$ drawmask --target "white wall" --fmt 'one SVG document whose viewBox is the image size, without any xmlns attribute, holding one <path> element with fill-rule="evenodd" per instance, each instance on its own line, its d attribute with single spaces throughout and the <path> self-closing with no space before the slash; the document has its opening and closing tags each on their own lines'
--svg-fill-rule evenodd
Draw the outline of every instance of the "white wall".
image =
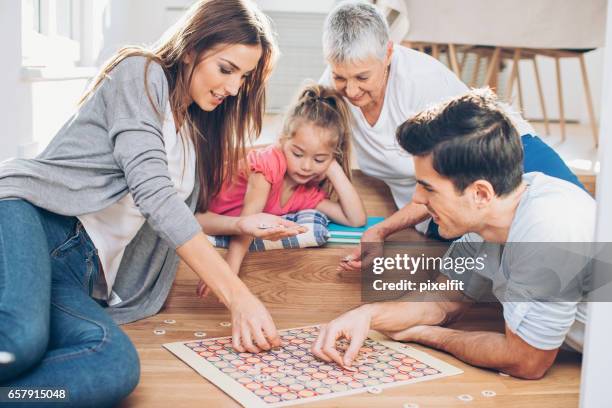
<svg viewBox="0 0 612 408">
<path fill-rule="evenodd" d="M 21 3 L 10 0 L 0 0 L 0 46 L 3 56 L 0 66 L 0 90 L 2 90 L 2 97 L 0 97 L 0 120 L 2 124 L 0 136 L 0 161 L 8 157 L 18 156 L 20 146 L 28 144 L 32 139 L 25 135 L 30 135 L 30 125 L 27 115 L 23 108 L 29 105 L 30 96 L 27 87 L 20 82 L 21 59 Z"/>
<path fill-rule="evenodd" d="M 3 62 L 0 66 L 0 87 L 5 97 L 0 98 L 0 120 L 3 125 L 3 131 L 0 135 L 0 160 L 17 156 L 26 157 L 35 154 L 55 133 L 72 112 L 76 102 L 87 82 L 88 74 L 71 75 L 49 78 L 32 78 L 23 74 L 21 63 L 21 2 L 14 0 L 0 0 L 0 42 L 3 52 Z M 86 65 L 99 66 L 121 46 L 129 44 L 151 44 L 181 15 L 183 9 L 191 4 L 193 0 L 80 0 L 94 8 L 93 16 L 87 24 L 92 27 L 90 35 L 85 39 L 81 48 L 82 59 Z M 581 80 L 577 61 L 563 61 L 564 94 L 567 118 L 586 121 L 587 117 Z M 336 4 L 338 0 L 287 1 L 279 0 L 256 0 L 260 8 L 271 13 L 280 13 L 288 11 L 321 14 L 326 13 Z M 553 62 L 542 59 L 540 64 L 546 96 L 549 117 L 557 117 L 556 90 Z M 532 66 L 522 67 L 522 72 L 525 94 L 526 116 L 534 118 L 541 116 L 533 79 Z M 599 112 L 602 69 L 602 51 L 596 51 L 586 55 L 596 109 Z M 303 71 L 303 63 L 286 52 L 286 57 L 280 60 L 277 76 L 272 78 L 271 87 L 275 86 L 275 80 L 283 85 L 281 101 L 286 99 L 288 79 L 280 74 L 291 71 L 293 66 Z M 312 30 L 312 38 L 320 38 L 321 32 L 315 26 Z M 316 79 L 318 75 L 312 72 L 309 77 Z M 300 81 L 295 79 L 297 89 Z"/>
</svg>

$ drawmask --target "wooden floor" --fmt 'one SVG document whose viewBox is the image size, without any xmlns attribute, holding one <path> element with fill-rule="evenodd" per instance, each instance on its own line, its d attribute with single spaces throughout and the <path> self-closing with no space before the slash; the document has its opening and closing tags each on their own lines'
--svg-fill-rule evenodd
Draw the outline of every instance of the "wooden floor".
<svg viewBox="0 0 612 408">
<path fill-rule="evenodd" d="M 231 335 L 231 329 L 221 327 L 218 323 L 231 320 L 228 312 L 212 299 L 201 300 L 195 297 L 197 278 L 186 266 L 180 265 L 175 284 L 164 309 L 154 317 L 124 326 L 125 330 L 136 345 L 140 356 L 142 373 L 140 384 L 130 397 L 123 403 L 122 407 L 237 407 L 237 403 L 163 348 L 162 343 L 195 339 L 193 332 L 204 331 L 210 337 Z M 385 390 L 381 395 L 363 394 L 319 402 L 309 406 L 324 407 L 400 407 L 407 402 L 415 403 L 422 407 L 578 407 L 580 375 L 580 355 L 562 352 L 548 374 L 542 380 L 530 381 L 501 376 L 493 371 L 471 367 L 444 353 L 416 346 L 430 354 L 462 369 L 465 374 Z M 251 289 L 268 307 L 279 329 L 289 328 L 326 322 L 339 314 L 360 304 L 360 273 L 343 273 L 335 271 L 338 260 L 347 253 L 347 247 L 328 246 L 323 248 L 296 250 L 283 250 L 251 254 L 246 259 L 240 275 Z M 358 174 L 356 183 L 371 216 L 388 216 L 394 209 L 388 190 L 379 182 Z M 503 327 L 499 306 L 495 305 L 482 305 L 471 310 L 457 328 L 499 330 Z M 395 240 L 425 242 L 415 231 L 405 231 L 393 236 Z M 460 394 L 470 394 L 475 399 L 468 403 L 456 399 Z M 487 398 L 481 395 L 482 390 L 493 390 L 497 396 Z M 162 327 L 167 333 L 160 336 L 152 332 Z M 176 319 L 176 324 L 164 324 L 165 319 Z"/>
</svg>

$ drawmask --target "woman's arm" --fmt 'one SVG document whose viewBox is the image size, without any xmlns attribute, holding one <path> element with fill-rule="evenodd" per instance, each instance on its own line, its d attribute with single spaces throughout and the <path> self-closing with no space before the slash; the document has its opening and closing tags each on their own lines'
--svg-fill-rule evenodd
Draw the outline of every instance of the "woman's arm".
<svg viewBox="0 0 612 408">
<path fill-rule="evenodd" d="M 258 213 L 264 210 L 271 188 L 271 184 L 266 180 L 264 175 L 260 173 L 252 173 L 249 178 L 242 208 L 241 216 L 246 216 Z M 240 269 L 241 264 L 247 252 L 252 240 L 252 236 L 248 235 L 239 235 L 231 238 L 226 259 L 231 269 L 234 273 L 238 274 Z"/>
<path fill-rule="evenodd" d="M 332 184 L 338 196 L 338 202 L 334 202 L 328 199 L 324 200 L 315 208 L 328 216 L 335 222 L 346 225 L 356 227 L 363 226 L 367 221 L 367 215 L 363 203 L 356 190 L 344 172 L 341 166 L 334 160 L 327 171 L 326 175 Z"/>
<path fill-rule="evenodd" d="M 228 265 L 208 241 L 203 232 L 199 233 L 177 249 L 177 253 L 186 264 L 206 283 L 231 312 L 233 332 L 233 347 L 239 351 L 257 352 L 280 346 L 280 339 L 270 315 L 262 303 L 250 292 L 246 286 L 230 269 Z"/>
</svg>

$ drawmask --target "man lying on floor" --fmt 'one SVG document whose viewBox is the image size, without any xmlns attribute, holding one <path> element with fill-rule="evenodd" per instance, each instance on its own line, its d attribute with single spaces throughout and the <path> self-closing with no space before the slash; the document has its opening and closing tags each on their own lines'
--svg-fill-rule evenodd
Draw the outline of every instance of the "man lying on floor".
<svg viewBox="0 0 612 408">
<path fill-rule="evenodd" d="M 570 347 L 577 351 L 582 349 L 586 306 L 580 276 L 564 276 L 556 267 L 570 271 L 587 270 L 579 257 L 572 257 L 569 251 L 555 251 L 551 242 L 579 244 L 593 242 L 595 225 L 595 202 L 585 191 L 568 182 L 539 173 L 522 174 L 523 153 L 519 135 L 491 92 L 487 90 L 475 90 L 419 114 L 401 125 L 397 134 L 399 144 L 413 156 L 418 186 L 413 201 L 426 205 L 444 237 L 464 236 L 450 247 L 445 257 L 478 256 L 490 245 L 498 248 L 498 253 L 488 258 L 486 271 L 477 274 L 474 270 L 460 274 L 442 270 L 448 277 L 466 282 L 464 292 L 437 292 L 435 301 L 415 301 L 419 296 L 408 297 L 414 301 L 365 304 L 344 314 L 323 327 L 312 351 L 319 358 L 350 367 L 370 329 L 383 331 L 395 340 L 414 342 L 445 351 L 471 365 L 495 369 L 520 378 L 540 379 L 553 363 L 560 347 Z M 482 299 L 487 291 L 502 304 L 505 323 L 505 333 L 483 331 L 463 331 L 443 327 L 458 319 L 477 300 Z M 335 346 L 335 341 L 342 336 L 352 341 L 343 357 Z M 545 256 L 543 249 L 554 251 L 555 256 Z"/>
</svg>

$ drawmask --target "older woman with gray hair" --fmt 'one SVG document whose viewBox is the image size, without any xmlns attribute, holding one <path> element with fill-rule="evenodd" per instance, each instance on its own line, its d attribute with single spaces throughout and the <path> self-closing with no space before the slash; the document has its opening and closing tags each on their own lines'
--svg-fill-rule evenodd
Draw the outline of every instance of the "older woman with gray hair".
<svg viewBox="0 0 612 408">
<path fill-rule="evenodd" d="M 437 237 L 437 226 L 431 222 L 426 207 L 411 202 L 416 185 L 412 157 L 398 145 L 395 135 L 398 126 L 425 108 L 454 96 L 467 92 L 467 86 L 442 63 L 426 54 L 393 43 L 389 37 L 389 29 L 384 16 L 376 7 L 367 2 L 344 2 L 331 11 L 325 22 L 323 34 L 323 49 L 328 67 L 320 80 L 322 84 L 335 87 L 348 101 L 354 119 L 353 138 L 358 165 L 365 174 L 384 181 L 389 187 L 396 205 L 400 210 L 379 224 L 367 230 L 362 237 L 362 242 L 382 242 L 388 235 L 405 228 L 415 226 L 422 232 Z M 513 113 L 512 119 L 522 137 L 525 153 L 525 172 L 538 171 L 581 185 L 557 154 L 536 136 L 534 129 L 517 113 Z M 358 248 L 340 263 L 340 268 L 350 270 L 359 269 L 361 250 Z"/>
</svg>

